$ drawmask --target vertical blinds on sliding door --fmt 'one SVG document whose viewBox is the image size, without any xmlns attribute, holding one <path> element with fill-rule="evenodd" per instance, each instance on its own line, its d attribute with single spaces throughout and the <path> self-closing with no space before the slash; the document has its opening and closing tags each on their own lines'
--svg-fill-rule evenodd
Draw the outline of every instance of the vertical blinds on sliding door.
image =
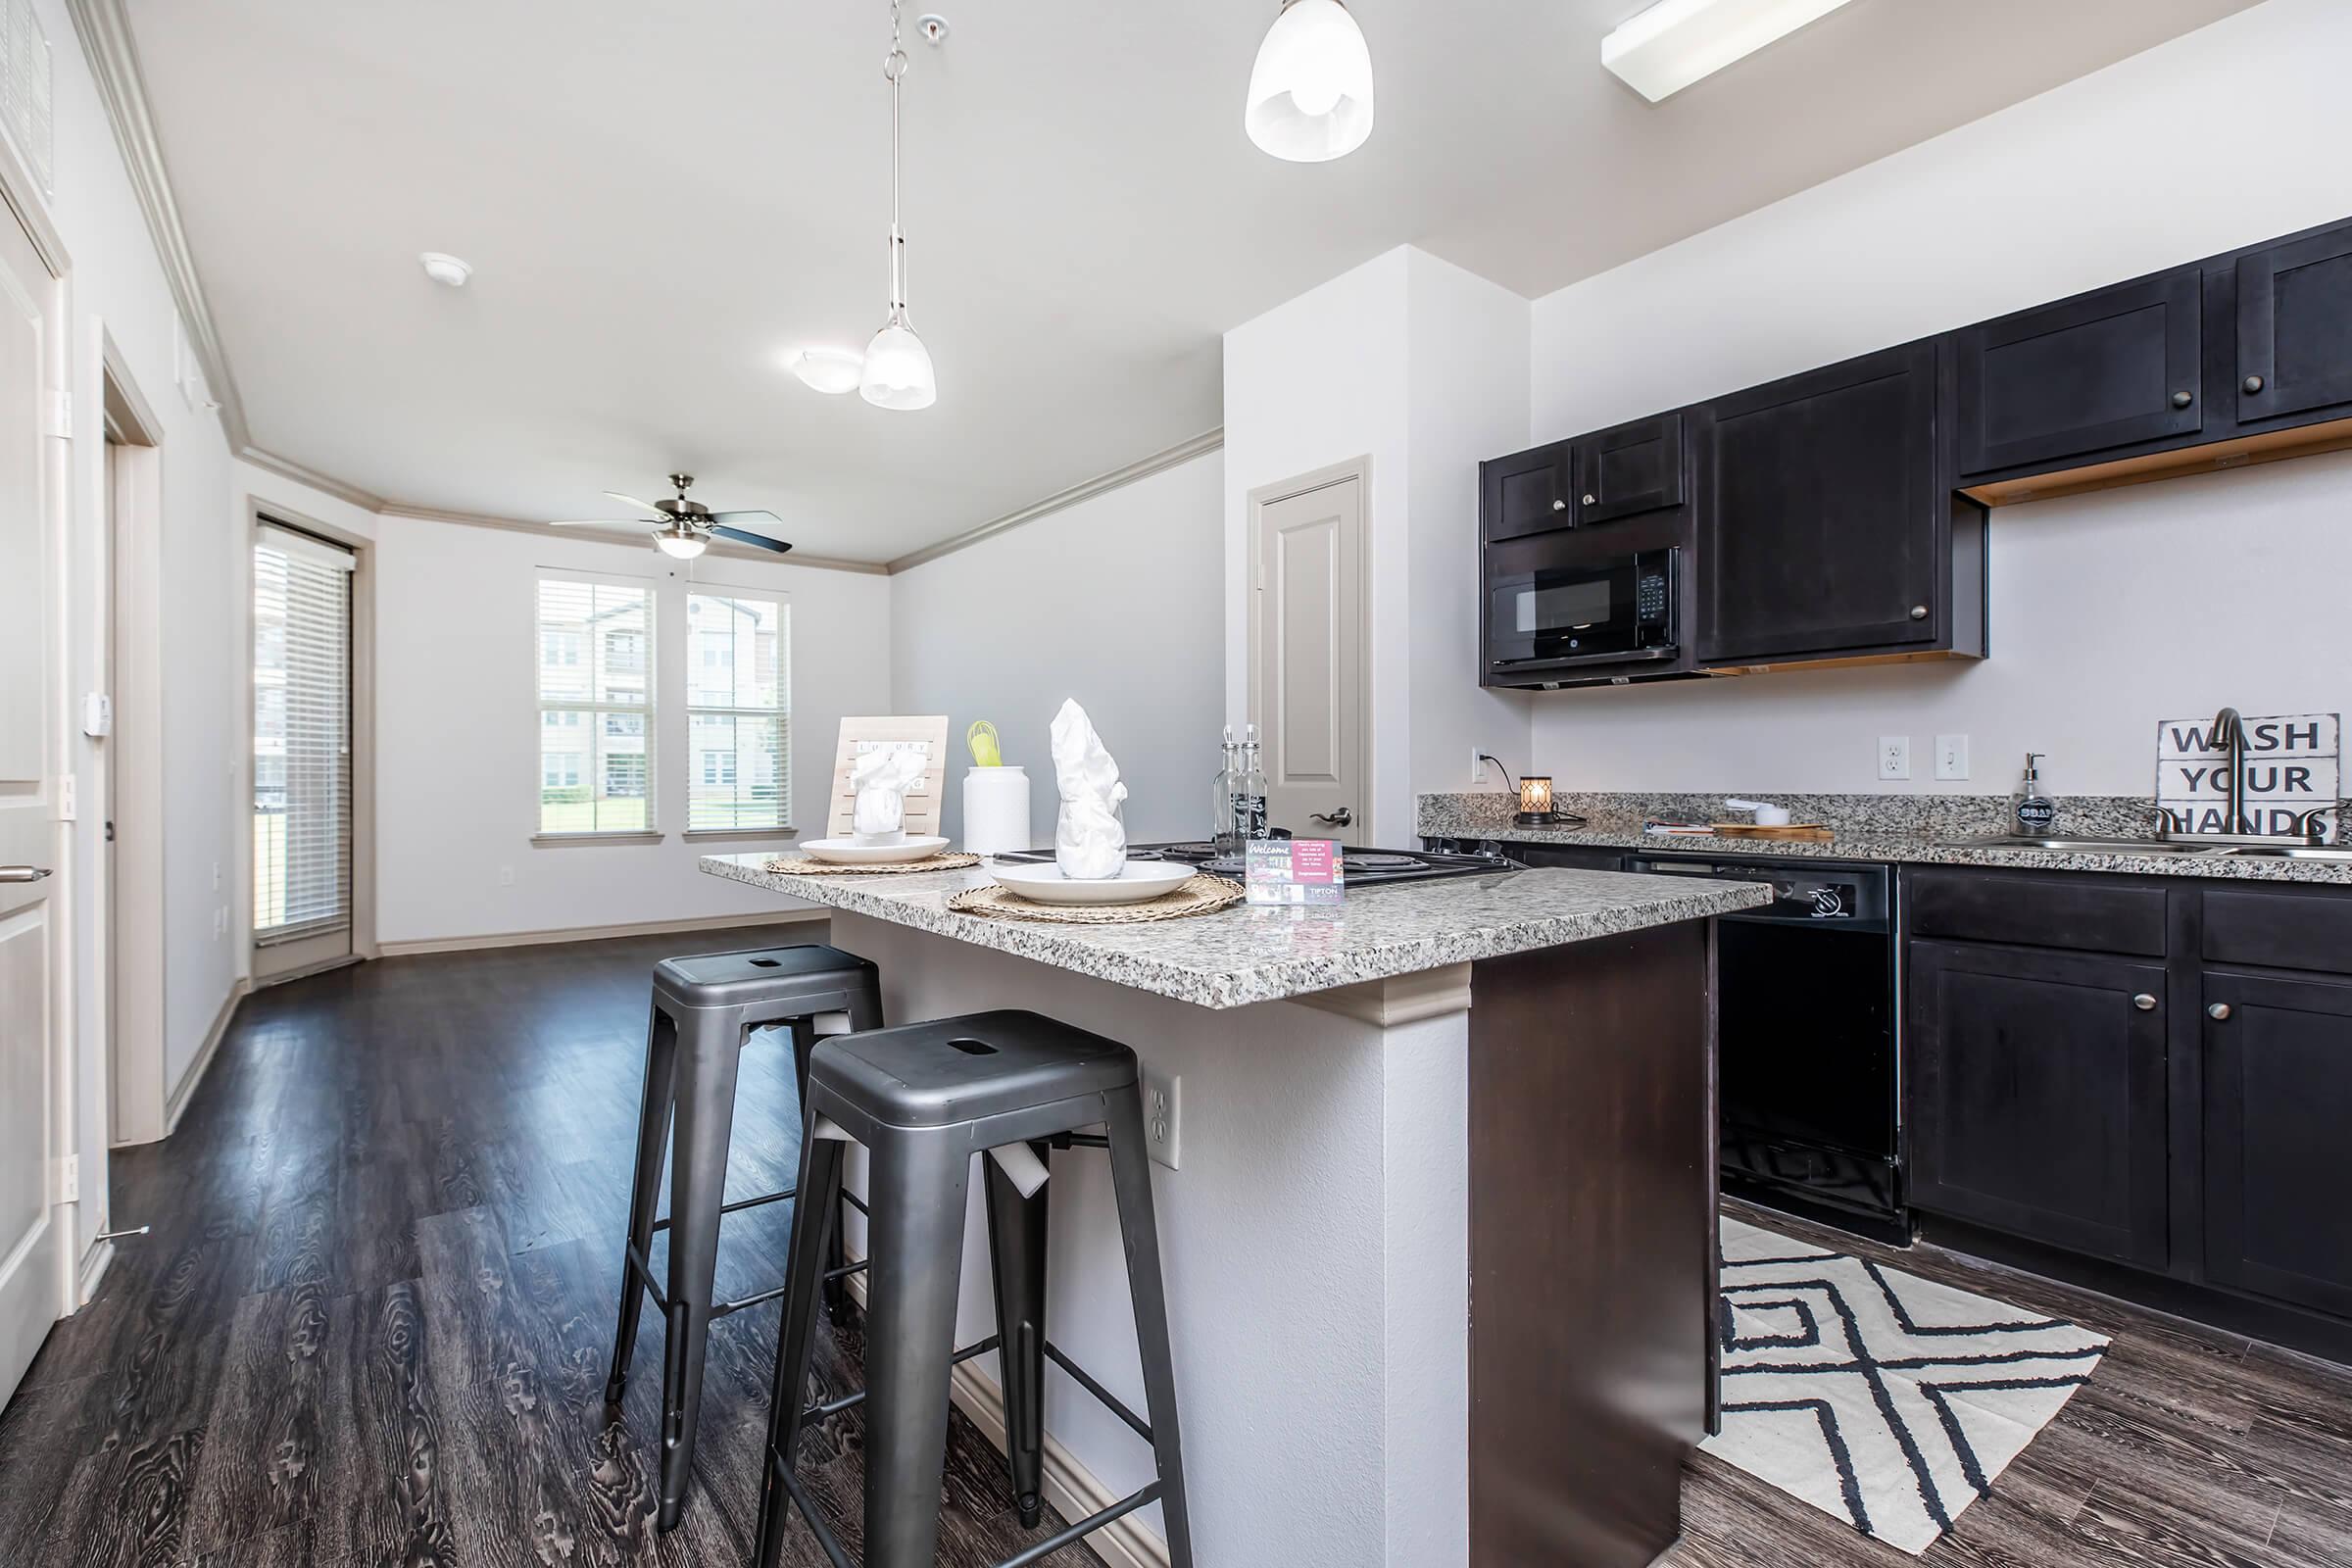
<svg viewBox="0 0 2352 1568">
<path fill-rule="evenodd" d="M 318 935 L 347 926 L 350 920 L 352 763 L 350 723 L 351 553 L 309 536 L 266 524 L 257 530 L 254 552 L 254 872 L 256 940 L 264 945 Z"/>
</svg>

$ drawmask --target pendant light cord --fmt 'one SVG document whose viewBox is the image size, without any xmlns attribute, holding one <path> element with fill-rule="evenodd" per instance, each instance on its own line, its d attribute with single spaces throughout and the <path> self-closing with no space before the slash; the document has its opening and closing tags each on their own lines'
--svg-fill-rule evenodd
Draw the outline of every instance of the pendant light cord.
<svg viewBox="0 0 2352 1568">
<path fill-rule="evenodd" d="M 891 318 L 903 322 L 906 306 L 904 259 L 905 241 L 901 222 L 902 105 L 903 79 L 911 62 L 902 46 L 901 0 L 891 0 L 892 47 L 885 61 L 885 75 L 891 90 L 891 165 L 893 213 L 891 228 Z"/>
</svg>

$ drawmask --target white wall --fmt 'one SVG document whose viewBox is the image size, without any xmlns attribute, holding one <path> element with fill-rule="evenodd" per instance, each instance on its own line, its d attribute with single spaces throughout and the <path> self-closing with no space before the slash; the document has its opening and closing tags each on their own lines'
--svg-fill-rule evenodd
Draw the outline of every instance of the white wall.
<svg viewBox="0 0 2352 1568">
<path fill-rule="evenodd" d="M 647 547 L 390 516 L 380 520 L 376 546 L 378 938 L 382 945 L 775 911 L 777 898 L 699 873 L 699 855 L 756 844 L 683 839 L 687 808 L 681 763 L 687 734 L 680 680 L 663 679 L 662 662 L 684 606 L 685 567 Z M 536 845 L 539 752 L 533 586 L 540 566 L 649 578 L 657 582 L 657 819 L 665 836 L 658 845 Z M 707 556 L 692 564 L 692 581 L 780 591 L 790 602 L 794 824 L 812 837 L 821 834 L 838 718 L 889 711 L 889 578 Z"/>
<path fill-rule="evenodd" d="M 1529 305 L 1511 292 L 1410 247 L 1398 247 L 1228 332 L 1225 338 L 1226 482 L 1225 487 L 1226 704 L 1235 723 L 1247 711 L 1250 491 L 1358 457 L 1370 458 L 1373 837 L 1399 844 L 1409 837 L 1413 794 L 1465 787 L 1472 741 L 1521 769 L 1529 748 L 1528 704 L 1520 697 L 1482 692 L 1477 677 L 1477 463 L 1526 445 L 1528 408 L 1520 378 L 1528 363 Z"/>
<path fill-rule="evenodd" d="M 68 374 L 74 434 L 67 460 L 69 527 L 66 660 L 61 700 L 70 704 L 102 686 L 107 596 L 101 336 L 111 336 L 161 426 L 163 612 L 158 629 L 165 667 L 187 677 L 166 706 L 161 743 L 166 777 L 164 973 L 125 980 L 161 987 L 168 1057 L 184 1068 L 236 981 L 243 950 L 233 935 L 215 937 L 212 917 L 229 889 L 240 761 L 235 739 L 238 601 L 227 447 L 215 414 L 185 402 L 173 384 L 175 308 L 63 0 L 36 0 L 35 10 L 52 46 L 55 193 L 46 206 L 71 259 L 66 294 Z M 74 1074 L 65 1146 L 81 1153 L 82 1201 L 74 1218 L 76 1258 L 108 1220 L 104 1159 L 108 1126 L 102 971 L 96 963 L 103 813 L 84 808 L 71 830 L 62 888 L 74 962 L 61 1004 L 69 1010 Z M 90 788 L 103 779 L 107 743 L 89 741 L 71 723 L 66 765 Z M 221 892 L 211 885 L 214 865 L 222 867 Z"/>
<path fill-rule="evenodd" d="M 1552 440 L 2347 216 L 2352 197 L 2338 159 L 2282 151 L 2351 144 L 2352 9 L 2336 0 L 2274 0 L 1535 303 L 1532 435 Z M 2148 793 L 2155 721 L 2233 703 L 2251 712 L 2352 708 L 2352 622 L 2341 612 L 2342 514 L 2352 461 L 2339 456 L 1997 511 L 1992 519 L 1991 659 L 1981 665 L 1919 665 L 1550 695 L 1536 700 L 1535 760 L 1569 788 L 2003 791 L 2028 748 L 2053 754 L 2046 782 L 2066 793 Z M 1973 779 L 1937 785 L 1928 751 L 1939 731 L 1973 735 Z M 1880 786 L 1873 761 L 1876 735 L 1914 735 L 1913 782 Z M 2193 135 L 2185 126 L 2242 121 L 2245 135 Z"/>
<path fill-rule="evenodd" d="M 1033 843 L 1051 844 L 1057 802 L 1048 737 L 1049 722 L 1065 696 L 1083 705 L 1130 787 L 1124 821 L 1134 843 L 1198 838 L 1206 833 L 1223 701 L 1217 640 L 1221 612 L 1222 453 L 1214 451 L 891 577 L 890 712 L 950 714 L 950 760 L 944 832 L 960 838 L 965 728 L 982 717 L 998 726 L 1006 761 L 1024 765 L 1030 781 Z"/>
</svg>

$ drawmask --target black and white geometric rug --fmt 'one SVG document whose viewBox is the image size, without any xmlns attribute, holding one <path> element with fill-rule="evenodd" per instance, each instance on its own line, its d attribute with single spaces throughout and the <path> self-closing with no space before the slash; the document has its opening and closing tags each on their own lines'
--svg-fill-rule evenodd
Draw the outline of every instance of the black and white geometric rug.
<svg viewBox="0 0 2352 1568">
<path fill-rule="evenodd" d="M 1722 1222 L 1723 1431 L 1704 1449 L 1905 1552 L 1922 1553 L 1978 1498 L 2094 1371 L 2108 1340 L 2087 1330 L 1727 1219 Z"/>
</svg>

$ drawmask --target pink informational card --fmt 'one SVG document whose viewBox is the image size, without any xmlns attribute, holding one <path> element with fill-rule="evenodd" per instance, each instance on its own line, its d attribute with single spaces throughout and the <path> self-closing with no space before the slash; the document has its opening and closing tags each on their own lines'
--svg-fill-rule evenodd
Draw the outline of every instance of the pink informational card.
<svg viewBox="0 0 2352 1568">
<path fill-rule="evenodd" d="M 1303 906 L 1340 905 L 1344 897 L 1344 865 L 1337 840 L 1270 839 L 1250 841 L 1247 848 L 1246 870 L 1247 903 L 1255 906 Z"/>
</svg>

